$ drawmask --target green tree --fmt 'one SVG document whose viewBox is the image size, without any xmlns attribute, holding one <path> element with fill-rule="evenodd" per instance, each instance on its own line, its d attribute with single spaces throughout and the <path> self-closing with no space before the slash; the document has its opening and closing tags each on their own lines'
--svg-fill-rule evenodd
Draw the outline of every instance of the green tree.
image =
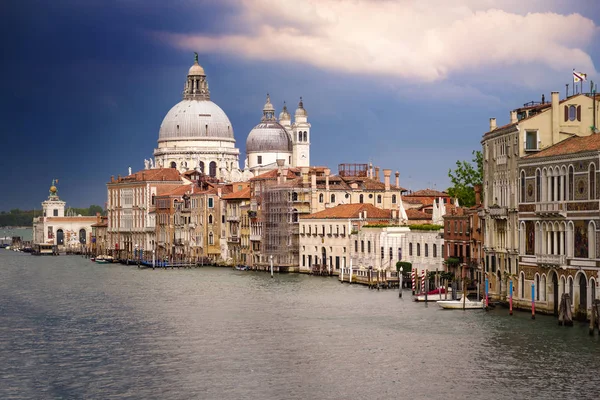
<svg viewBox="0 0 600 400">
<path fill-rule="evenodd" d="M 456 163 L 456 167 L 454 170 L 450 169 L 448 175 L 453 185 L 448 189 L 448 193 L 451 197 L 458 198 L 460 206 L 469 207 L 475 205 L 475 198 L 474 185 L 481 185 L 483 180 L 483 156 L 481 151 L 473 151 L 472 153 L 474 157 L 471 162 L 458 160 Z"/>
<path fill-rule="evenodd" d="M 97 205 L 90 205 L 89 210 L 89 215 L 94 216 L 97 214 L 95 213 L 100 213 L 102 216 L 104 213 L 104 211 L 102 207 Z"/>
</svg>

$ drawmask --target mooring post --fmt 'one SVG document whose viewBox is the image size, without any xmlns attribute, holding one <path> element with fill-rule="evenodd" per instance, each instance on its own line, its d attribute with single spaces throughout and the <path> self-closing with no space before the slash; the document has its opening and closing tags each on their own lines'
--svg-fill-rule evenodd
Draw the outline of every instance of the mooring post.
<svg viewBox="0 0 600 400">
<path fill-rule="evenodd" d="M 403 284 L 402 280 L 403 276 L 403 267 L 400 267 L 399 272 L 399 298 L 402 298 Z"/>
<path fill-rule="evenodd" d="M 590 318 L 589 331 L 589 335 L 594 335 L 595 325 L 595 307 L 596 309 L 595 301 L 592 301 L 592 305 Z"/>
<path fill-rule="evenodd" d="M 489 307 L 489 288 L 488 279 L 486 276 L 485 283 L 485 307 L 487 311 Z"/>
<path fill-rule="evenodd" d="M 513 315 L 513 283 L 512 278 L 509 282 L 509 315 Z"/>
<path fill-rule="evenodd" d="M 532 284 L 531 289 L 531 298 L 532 312 L 531 319 L 535 319 L 535 284 Z"/>
<path fill-rule="evenodd" d="M 270 273 L 272 279 L 273 277 L 273 256 L 271 255 L 269 256 L 270 262 Z"/>
</svg>

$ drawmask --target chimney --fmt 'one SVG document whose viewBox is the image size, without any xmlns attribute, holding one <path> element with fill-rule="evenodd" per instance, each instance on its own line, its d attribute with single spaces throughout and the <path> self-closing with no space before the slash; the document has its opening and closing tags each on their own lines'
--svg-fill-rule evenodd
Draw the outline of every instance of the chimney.
<svg viewBox="0 0 600 400">
<path fill-rule="evenodd" d="M 372 163 L 369 163 L 368 170 L 368 176 L 369 178 L 373 178 L 373 167 Z"/>
<path fill-rule="evenodd" d="M 390 184 L 391 170 L 389 169 L 385 169 L 383 170 L 384 178 L 385 190 L 388 191 L 390 190 Z"/>
<path fill-rule="evenodd" d="M 377 180 L 381 179 L 379 178 L 379 174 L 380 168 L 379 167 L 375 167 L 375 179 Z"/>
<path fill-rule="evenodd" d="M 481 192 L 482 186 L 480 185 L 476 185 L 474 186 L 475 196 L 475 205 L 481 205 Z"/>
<path fill-rule="evenodd" d="M 552 121 L 552 144 L 555 144 L 559 142 L 559 92 L 552 91 L 551 95 L 551 99 Z"/>
<path fill-rule="evenodd" d="M 326 186 L 326 191 L 329 191 L 329 182 L 330 170 L 329 168 L 325 168 L 324 170 Z"/>
<path fill-rule="evenodd" d="M 114 175 L 112 175 L 111 178 L 111 183 L 115 182 L 114 181 Z"/>
<path fill-rule="evenodd" d="M 307 167 L 301 167 L 301 171 L 302 181 L 303 185 L 308 186 L 309 170 L 309 168 Z"/>
<path fill-rule="evenodd" d="M 546 95 L 542 94 L 541 101 L 542 104 L 545 104 L 545 96 Z"/>
<path fill-rule="evenodd" d="M 497 125 L 496 124 L 496 118 L 490 118 L 489 123 L 489 130 L 490 132 L 496 129 Z"/>
<path fill-rule="evenodd" d="M 367 210 L 363 211 L 363 217 L 366 221 L 367 217 L 367 211 L 365 211 Z"/>
<path fill-rule="evenodd" d="M 398 189 L 400 187 L 399 182 L 399 177 L 400 175 L 398 171 L 396 171 L 395 174 L 395 184 Z"/>
<path fill-rule="evenodd" d="M 517 112 L 515 111 L 511 111 L 510 114 L 510 124 L 518 122 L 517 116 Z"/>
<path fill-rule="evenodd" d="M 220 187 L 218 187 L 217 191 L 219 199 L 220 197 L 221 199 L 222 193 L 222 188 Z"/>
</svg>

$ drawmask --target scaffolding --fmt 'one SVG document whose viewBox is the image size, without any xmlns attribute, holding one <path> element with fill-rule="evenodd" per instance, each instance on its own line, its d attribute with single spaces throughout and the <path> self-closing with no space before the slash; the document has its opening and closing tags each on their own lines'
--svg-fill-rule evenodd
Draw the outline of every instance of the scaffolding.
<svg viewBox="0 0 600 400">
<path fill-rule="evenodd" d="M 276 185 L 269 185 L 263 193 L 262 200 L 262 214 L 261 212 L 263 230 L 262 247 L 262 252 L 265 257 L 263 260 L 269 264 L 272 255 L 274 265 L 280 268 L 293 267 L 298 265 L 299 252 L 298 243 L 298 215 L 293 206 L 292 198 L 293 188 L 287 187 L 279 187 Z"/>
</svg>

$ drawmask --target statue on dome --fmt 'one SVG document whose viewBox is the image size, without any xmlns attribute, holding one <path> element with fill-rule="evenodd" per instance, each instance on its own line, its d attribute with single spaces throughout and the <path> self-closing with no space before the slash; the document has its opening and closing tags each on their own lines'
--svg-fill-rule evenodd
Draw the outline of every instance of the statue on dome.
<svg viewBox="0 0 600 400">
<path fill-rule="evenodd" d="M 154 169 L 154 162 L 152 158 L 151 159 L 150 157 L 149 162 L 150 169 Z"/>
<path fill-rule="evenodd" d="M 148 159 L 144 159 L 144 169 L 147 170 L 149 169 L 149 161 Z"/>
<path fill-rule="evenodd" d="M 198 63 L 198 53 L 196 52 L 194 52 L 195 56 L 195 62 Z"/>
</svg>

